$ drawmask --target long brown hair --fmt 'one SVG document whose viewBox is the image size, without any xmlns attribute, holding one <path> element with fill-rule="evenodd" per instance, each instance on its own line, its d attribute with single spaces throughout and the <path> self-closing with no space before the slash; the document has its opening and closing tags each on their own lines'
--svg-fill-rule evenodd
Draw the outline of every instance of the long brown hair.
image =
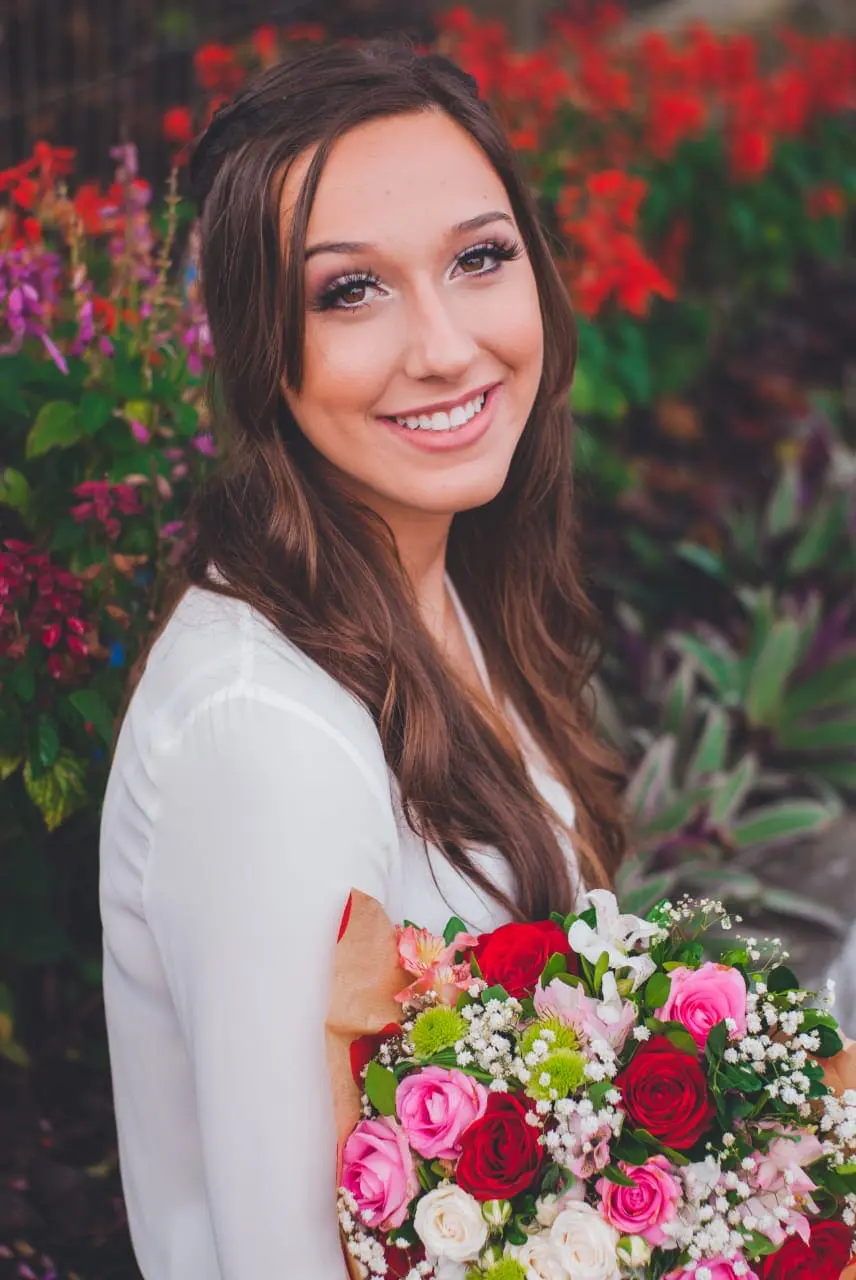
<svg viewBox="0 0 856 1280">
<path fill-rule="evenodd" d="M 543 918 L 549 910 L 572 907 L 572 885 L 552 815 L 529 779 L 522 756 L 487 709 L 465 694 L 423 623 L 387 523 L 343 490 L 331 468 L 302 434 L 281 393 L 281 380 L 300 390 L 304 339 L 304 249 L 308 218 L 324 163 L 336 138 L 366 120 L 433 109 L 444 111 L 478 142 L 505 185 L 536 276 L 546 343 L 540 389 L 502 491 L 488 504 L 455 515 L 448 542 L 447 567 L 480 639 L 493 682 L 513 703 L 577 805 L 577 827 L 570 833 L 586 883 L 608 883 L 626 847 L 626 829 L 618 798 L 623 766 L 597 738 L 591 683 L 603 639 L 579 569 L 572 475 L 572 425 L 567 399 L 577 353 L 573 316 L 512 149 L 471 78 L 445 59 L 394 42 L 377 43 L 326 47 L 266 70 L 216 115 L 194 150 L 190 176 L 201 205 L 201 279 L 215 353 L 212 399 L 226 452 L 220 469 L 196 498 L 191 521 L 195 534 L 183 558 L 160 629 L 190 583 L 247 602 L 362 702 L 374 718 L 410 827 L 516 918 Z M 279 213 L 282 184 L 290 162 L 311 146 L 317 146 L 294 209 L 288 251 L 282 254 Z M 467 848 L 497 846 L 511 867 L 516 888 L 509 898 L 474 865 Z M 211 583 L 211 563 L 225 581 Z"/>
</svg>

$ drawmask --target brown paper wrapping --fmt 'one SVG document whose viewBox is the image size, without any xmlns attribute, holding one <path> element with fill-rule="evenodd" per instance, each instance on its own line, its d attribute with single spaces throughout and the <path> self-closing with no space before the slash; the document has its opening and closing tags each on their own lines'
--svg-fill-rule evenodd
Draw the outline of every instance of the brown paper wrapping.
<svg viewBox="0 0 856 1280">
<path fill-rule="evenodd" d="M 402 1008 L 393 998 L 413 980 L 400 966 L 393 924 L 375 899 L 356 890 L 351 895 L 343 919 L 335 956 L 331 1002 L 325 1026 L 327 1058 L 332 1089 L 337 1139 L 337 1186 L 341 1170 L 341 1154 L 345 1141 L 360 1117 L 360 1091 L 353 1079 L 350 1062 L 350 1045 L 361 1036 L 379 1032 L 388 1024 L 399 1020 Z M 825 1080 L 837 1093 L 856 1088 L 856 1042 L 847 1041 L 843 1051 L 825 1062 Z M 345 1251 L 346 1272 L 354 1280 L 361 1280 L 356 1265 Z M 855 1262 L 842 1275 L 841 1280 L 856 1280 Z"/>
<path fill-rule="evenodd" d="M 325 1027 L 327 1059 L 332 1091 L 337 1138 L 337 1186 L 341 1171 L 341 1154 L 346 1139 L 360 1118 L 360 1091 L 353 1079 L 350 1062 L 350 1047 L 353 1041 L 366 1034 L 376 1033 L 401 1018 L 401 1007 L 393 998 L 413 980 L 399 966 L 394 927 L 377 900 L 358 891 L 353 891 L 346 909 L 335 954 L 331 1000 Z M 355 1263 L 345 1251 L 347 1275 L 360 1280 Z"/>
</svg>

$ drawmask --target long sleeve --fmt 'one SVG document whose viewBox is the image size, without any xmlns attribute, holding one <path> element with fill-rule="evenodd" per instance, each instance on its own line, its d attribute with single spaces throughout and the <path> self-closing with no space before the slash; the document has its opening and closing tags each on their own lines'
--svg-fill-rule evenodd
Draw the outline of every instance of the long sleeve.
<svg viewBox="0 0 856 1280">
<path fill-rule="evenodd" d="M 203 1171 L 221 1280 L 340 1280 L 344 1274 L 335 1213 L 335 1137 L 325 1056 L 324 1027 L 337 926 L 352 886 L 385 901 L 396 835 L 393 815 L 375 762 L 368 764 L 340 731 L 306 708 L 238 688 L 203 705 L 159 760 L 159 800 L 143 887 L 143 903 L 185 1041 L 195 1095 Z"/>
</svg>

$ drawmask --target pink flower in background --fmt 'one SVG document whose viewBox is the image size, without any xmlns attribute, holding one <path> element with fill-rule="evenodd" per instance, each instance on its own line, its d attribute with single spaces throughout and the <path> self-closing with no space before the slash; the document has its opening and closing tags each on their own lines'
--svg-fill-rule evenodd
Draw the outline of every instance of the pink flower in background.
<svg viewBox="0 0 856 1280">
<path fill-rule="evenodd" d="M 71 515 L 76 522 L 81 523 L 94 518 L 103 526 L 110 539 L 115 539 L 121 531 L 121 522 L 117 517 L 142 514 L 143 509 L 138 496 L 133 487 L 128 483 L 113 483 L 105 481 L 85 481 L 73 489 L 74 494 L 87 500 L 71 508 Z"/>
<path fill-rule="evenodd" d="M 682 1194 L 682 1186 L 665 1156 L 653 1156 L 642 1166 L 632 1166 L 622 1162 L 620 1166 L 623 1172 L 636 1183 L 633 1187 L 621 1186 L 602 1177 L 597 1184 L 603 1215 L 621 1234 L 640 1235 L 652 1245 L 662 1244 L 667 1238 L 662 1228 L 676 1217 Z"/>
<path fill-rule="evenodd" d="M 681 966 L 671 972 L 671 989 L 665 1005 L 655 1015 L 663 1021 L 678 1021 L 685 1027 L 700 1048 L 705 1047 L 710 1030 L 723 1019 L 732 1019 L 736 1024 L 732 1037 L 741 1038 L 746 1035 L 746 1004 L 747 994 L 745 982 L 738 970 L 707 961 L 697 971 Z"/>
<path fill-rule="evenodd" d="M 369 1226 L 385 1229 L 400 1227 L 406 1218 L 409 1202 L 418 1193 L 419 1185 L 407 1139 L 397 1122 L 387 1116 L 376 1120 L 363 1120 L 356 1126 L 344 1146 L 341 1185 L 355 1197 L 360 1218 Z"/>
<path fill-rule="evenodd" d="M 488 1092 L 482 1084 L 459 1070 L 430 1066 L 405 1077 L 398 1086 L 396 1093 L 396 1110 L 411 1147 L 426 1159 L 456 1160 L 460 1154 L 460 1137 L 466 1128 L 483 1115 L 487 1104 Z"/>
</svg>

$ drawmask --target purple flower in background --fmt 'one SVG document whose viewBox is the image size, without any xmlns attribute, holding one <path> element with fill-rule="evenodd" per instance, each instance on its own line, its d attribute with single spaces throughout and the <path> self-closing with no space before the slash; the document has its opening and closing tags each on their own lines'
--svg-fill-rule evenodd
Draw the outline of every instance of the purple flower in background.
<svg viewBox="0 0 856 1280">
<path fill-rule="evenodd" d="M 55 254 L 27 247 L 16 247 L 0 253 L 0 334 L 7 328 L 10 336 L 0 344 L 0 355 L 10 355 L 19 351 L 26 337 L 35 337 L 40 340 L 56 366 L 64 373 L 69 373 L 66 361 L 48 332 L 54 312 L 59 302 L 57 283 L 61 270 L 60 260 Z"/>
</svg>

